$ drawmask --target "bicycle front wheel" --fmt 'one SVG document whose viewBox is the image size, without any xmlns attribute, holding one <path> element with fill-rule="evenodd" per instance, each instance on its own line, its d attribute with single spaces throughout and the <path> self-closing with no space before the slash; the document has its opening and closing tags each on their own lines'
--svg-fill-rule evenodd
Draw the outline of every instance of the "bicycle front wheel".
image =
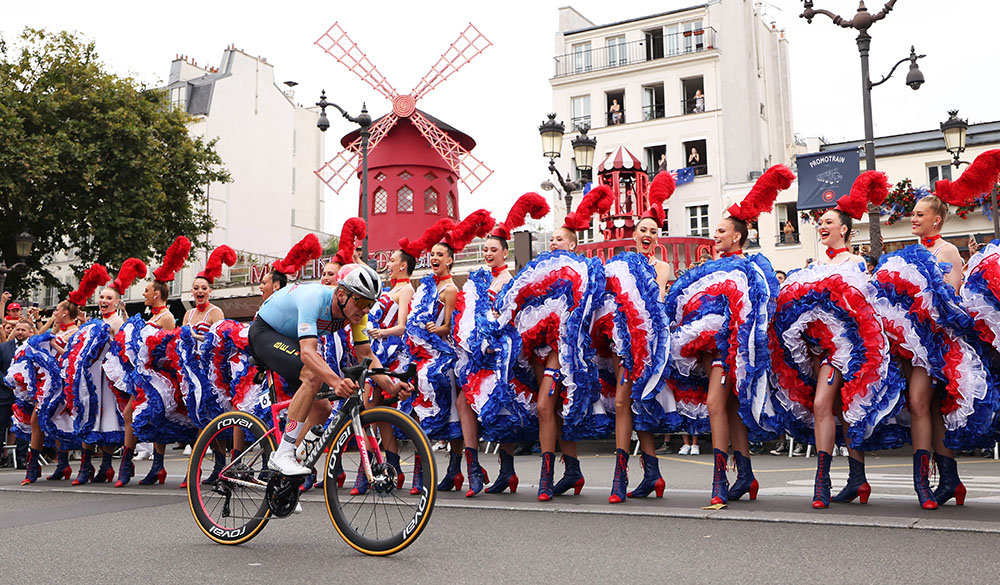
<svg viewBox="0 0 1000 585">
<path fill-rule="evenodd" d="M 418 424 L 412 419 L 396 410 L 388 408 L 372 408 L 361 412 L 360 419 L 366 437 L 361 443 L 367 443 L 369 454 L 381 453 L 384 464 L 372 464 L 378 476 L 373 484 L 362 480 L 358 495 L 351 495 L 348 487 L 338 490 L 337 479 L 342 469 L 351 477 L 360 472 L 361 456 L 350 420 L 335 433 L 327 459 L 324 488 L 327 507 L 336 530 L 350 546 L 362 553 L 377 556 L 384 556 L 396 553 L 413 543 L 428 523 L 436 498 L 437 474 L 428 439 Z M 412 489 L 403 489 L 404 475 L 412 477 L 415 472 L 422 476 L 422 484 Z M 395 457 L 396 453 L 400 457 L 397 465 Z"/>
<path fill-rule="evenodd" d="M 243 412 L 227 412 L 213 419 L 200 434 L 193 448 L 187 475 L 187 489 L 190 508 L 199 527 L 210 539 L 220 544 L 235 545 L 247 542 L 263 529 L 272 514 L 265 497 L 267 481 L 272 473 L 267 467 L 268 458 L 275 447 L 273 436 L 257 417 Z M 236 437 L 243 439 L 244 451 L 236 454 L 232 462 L 227 456 Z M 219 466 L 224 462 L 226 466 L 221 475 Z M 221 451 L 216 459 L 216 448 Z"/>
</svg>

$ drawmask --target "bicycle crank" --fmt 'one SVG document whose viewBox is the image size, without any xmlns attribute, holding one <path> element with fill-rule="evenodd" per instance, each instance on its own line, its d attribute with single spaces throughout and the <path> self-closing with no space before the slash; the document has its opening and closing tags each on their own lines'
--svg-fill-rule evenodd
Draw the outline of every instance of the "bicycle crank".
<svg viewBox="0 0 1000 585">
<path fill-rule="evenodd" d="M 286 517 L 293 513 L 298 502 L 299 488 L 305 480 L 305 476 L 299 476 L 291 477 L 275 474 L 268 482 L 265 494 L 266 501 L 273 515 L 279 518 Z"/>
</svg>

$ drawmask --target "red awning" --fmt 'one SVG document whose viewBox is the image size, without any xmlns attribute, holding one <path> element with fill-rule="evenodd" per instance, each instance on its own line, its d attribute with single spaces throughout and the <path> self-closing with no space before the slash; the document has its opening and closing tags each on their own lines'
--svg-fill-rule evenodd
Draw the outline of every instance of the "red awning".
<svg viewBox="0 0 1000 585">
<path fill-rule="evenodd" d="M 607 172 L 615 170 L 646 170 L 643 162 L 632 154 L 629 150 L 622 146 L 619 146 L 602 161 L 598 167 L 598 172 Z"/>
</svg>

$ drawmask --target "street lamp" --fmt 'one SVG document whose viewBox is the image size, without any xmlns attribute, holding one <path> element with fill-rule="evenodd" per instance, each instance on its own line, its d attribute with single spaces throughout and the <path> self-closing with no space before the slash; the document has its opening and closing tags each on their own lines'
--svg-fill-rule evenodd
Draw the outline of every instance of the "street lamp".
<svg viewBox="0 0 1000 585">
<path fill-rule="evenodd" d="M 360 114 L 356 117 L 352 117 L 340 106 L 326 100 L 325 90 L 321 90 L 321 100 L 315 104 L 322 109 L 316 126 L 320 131 L 324 132 L 331 126 L 326 113 L 326 107 L 331 106 L 337 109 L 346 120 L 359 125 L 360 130 L 362 157 L 362 175 L 361 198 L 360 203 L 362 218 L 367 226 L 368 222 L 368 154 L 370 131 L 372 120 L 364 102 Z M 361 256 L 364 262 L 371 264 L 368 254 L 368 240 L 366 237 L 362 242 Z"/>
<path fill-rule="evenodd" d="M 560 157 L 563 137 L 565 130 L 564 122 L 555 122 L 556 113 L 549 113 L 547 119 L 538 128 L 542 140 L 543 156 L 549 159 L 549 171 L 555 175 L 564 193 L 567 215 L 570 211 L 572 202 L 572 192 L 583 188 L 587 181 L 586 176 L 582 176 L 578 181 L 566 181 L 561 175 L 555 165 L 555 158 Z M 585 126 L 579 129 L 579 135 L 571 141 L 577 170 L 583 173 L 588 173 L 592 170 L 594 155 L 596 149 L 597 139 L 587 135 L 589 128 Z M 548 181 L 542 186 L 548 191 L 556 186 Z"/>
<path fill-rule="evenodd" d="M 960 160 L 961 155 L 965 150 L 968 124 L 966 120 L 958 118 L 958 110 L 949 110 L 949 118 L 940 124 L 940 129 L 944 137 L 946 151 L 950 153 L 953 158 L 952 165 L 957 169 L 962 165 L 970 165 L 967 161 Z M 994 231 L 994 239 L 1000 238 L 1000 218 L 997 214 L 997 204 L 996 187 L 990 190 L 991 208 L 991 213 Z"/>
<path fill-rule="evenodd" d="M 866 170 L 875 170 L 875 156 L 871 99 L 871 89 L 887 81 L 892 75 L 898 65 L 906 61 L 910 61 L 910 67 L 905 83 L 915 91 L 925 82 L 916 60 L 926 55 L 917 55 L 911 46 L 911 55 L 895 64 L 889 74 L 876 83 L 872 83 L 869 74 L 869 54 L 871 38 L 867 31 L 874 23 L 885 18 L 892 10 L 897 0 L 888 0 L 880 12 L 873 14 L 869 13 L 863 0 L 860 1 L 857 12 L 852 19 L 846 19 L 827 10 L 813 8 L 814 0 L 803 0 L 804 10 L 800 17 L 805 18 L 809 24 L 818 13 L 830 18 L 834 24 L 843 28 L 851 28 L 859 31 L 856 40 L 861 59 L 861 65 L 865 135 L 864 146 L 865 150 Z M 882 254 L 882 244 L 879 206 L 869 205 L 868 209 L 869 217 L 870 241 L 872 253 L 877 257 Z"/>
<path fill-rule="evenodd" d="M 15 253 L 18 258 L 23 259 L 28 257 L 31 252 L 32 245 L 35 240 L 30 234 L 23 232 L 15 237 Z M 9 267 L 4 262 L 0 262 L 0 291 L 4 289 L 5 280 L 8 273 L 20 267 L 24 266 L 24 262 L 20 261 Z"/>
</svg>

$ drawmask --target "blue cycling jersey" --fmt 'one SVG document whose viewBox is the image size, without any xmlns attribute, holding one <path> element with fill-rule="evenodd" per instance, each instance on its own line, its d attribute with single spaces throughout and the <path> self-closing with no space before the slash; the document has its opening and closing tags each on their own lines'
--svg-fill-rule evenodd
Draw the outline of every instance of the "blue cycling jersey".
<svg viewBox="0 0 1000 585">
<path fill-rule="evenodd" d="M 280 289 L 269 297 L 259 309 L 258 316 L 276 331 L 288 337 L 303 339 L 333 333 L 347 325 L 347 321 L 342 318 L 333 318 L 331 307 L 335 289 L 319 283 L 300 284 L 296 283 Z M 352 337 L 355 343 L 367 342 L 368 338 L 365 332 L 367 328 L 367 315 L 360 324 L 352 327 Z"/>
</svg>

